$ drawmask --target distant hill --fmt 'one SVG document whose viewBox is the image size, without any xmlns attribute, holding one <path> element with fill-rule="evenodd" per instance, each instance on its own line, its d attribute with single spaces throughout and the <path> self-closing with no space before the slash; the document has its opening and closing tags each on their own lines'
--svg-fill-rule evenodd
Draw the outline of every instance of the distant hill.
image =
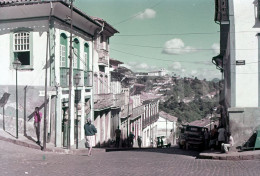
<svg viewBox="0 0 260 176">
<path fill-rule="evenodd" d="M 176 80 L 175 84 L 172 88 L 172 91 L 167 93 L 168 98 L 163 102 L 160 103 L 160 109 L 164 111 L 177 117 L 180 122 L 189 122 L 200 119 L 204 118 L 211 113 L 211 108 L 218 106 L 218 102 L 219 98 L 218 99 L 219 86 L 218 82 L 209 81 L 203 80 L 199 80 L 197 78 L 188 80 L 182 79 Z"/>
<path fill-rule="evenodd" d="M 162 97 L 159 109 L 164 111 L 179 118 L 178 120 L 181 122 L 189 122 L 200 119 L 204 118 L 211 113 L 210 110 L 212 108 L 218 106 L 218 100 L 219 84 L 217 79 L 211 80 L 213 81 L 200 80 L 196 78 L 187 78 L 165 77 L 153 77 L 146 76 L 137 78 L 137 82 L 145 85 L 146 87 L 145 91 L 153 92 L 155 94 L 161 94 Z"/>
</svg>

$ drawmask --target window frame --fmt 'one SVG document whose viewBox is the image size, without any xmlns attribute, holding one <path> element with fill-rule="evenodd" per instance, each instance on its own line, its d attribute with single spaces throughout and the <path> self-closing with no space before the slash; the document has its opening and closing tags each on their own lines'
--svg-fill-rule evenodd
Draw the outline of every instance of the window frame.
<svg viewBox="0 0 260 176">
<path fill-rule="evenodd" d="M 33 34 L 32 29 L 22 28 L 18 28 L 18 29 L 11 31 L 10 36 L 10 68 L 14 69 L 13 64 L 12 64 L 16 59 L 15 55 L 17 54 L 15 53 L 25 52 L 29 52 L 29 60 L 30 64 L 28 65 L 21 65 L 19 69 L 24 70 L 33 70 L 34 68 L 33 69 L 34 64 L 33 59 Z M 22 50 L 20 51 L 15 50 L 15 35 L 19 33 L 28 33 L 29 35 L 29 50 L 25 51 Z"/>
<path fill-rule="evenodd" d="M 59 63 L 60 67 L 65 68 L 69 67 L 68 66 L 68 40 L 67 40 L 68 38 L 66 34 L 65 33 L 61 33 L 60 36 L 60 44 L 59 42 L 60 46 L 60 58 Z M 64 46 L 65 48 L 65 66 L 62 66 L 61 63 L 61 46 Z"/>
</svg>

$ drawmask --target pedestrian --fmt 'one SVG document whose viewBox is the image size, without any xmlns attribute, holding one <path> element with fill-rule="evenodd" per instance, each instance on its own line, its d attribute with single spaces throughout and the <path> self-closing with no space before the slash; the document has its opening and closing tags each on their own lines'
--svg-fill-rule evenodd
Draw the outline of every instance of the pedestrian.
<svg viewBox="0 0 260 176">
<path fill-rule="evenodd" d="M 228 134 L 227 132 L 228 142 L 226 143 L 222 143 L 221 148 L 221 150 L 223 153 L 225 153 L 223 152 L 228 153 L 229 149 L 234 145 L 234 141 L 232 136 L 230 132 Z"/>
<path fill-rule="evenodd" d="M 140 136 L 139 135 L 137 139 L 139 148 L 141 148 L 142 141 L 142 137 Z"/>
<path fill-rule="evenodd" d="M 209 132 L 207 127 L 204 132 L 204 146 L 205 150 L 208 149 L 209 143 Z"/>
<path fill-rule="evenodd" d="M 119 129 L 119 125 L 118 127 L 115 131 L 116 137 L 116 146 L 118 149 L 120 144 L 121 130 Z"/>
<path fill-rule="evenodd" d="M 129 137 L 130 147 L 133 147 L 134 142 L 133 141 L 135 136 L 134 135 L 131 131 Z"/>
<path fill-rule="evenodd" d="M 218 137 L 218 132 L 217 125 L 214 125 L 214 127 L 210 132 L 210 140 L 209 145 L 212 151 L 213 149 L 214 151 L 214 147 L 216 149 Z"/>
<path fill-rule="evenodd" d="M 225 136 L 226 132 L 223 126 L 220 126 L 218 130 L 218 149 L 221 149 L 222 143 L 225 143 L 226 139 L 225 141 Z"/>
<path fill-rule="evenodd" d="M 35 107 L 34 116 L 34 127 L 36 132 L 37 142 L 35 142 L 39 145 L 41 144 L 40 139 L 40 126 L 41 122 L 42 114 L 43 113 L 39 112 L 39 107 Z"/>
<path fill-rule="evenodd" d="M 95 141 L 95 135 L 97 132 L 97 131 L 94 125 L 92 123 L 91 125 L 91 120 L 89 117 L 87 120 L 87 123 L 85 123 L 84 128 L 85 132 L 86 146 L 88 149 L 88 156 L 91 156 L 92 154 L 92 148 L 95 144 L 94 141 L 95 143 L 94 139 Z"/>
</svg>

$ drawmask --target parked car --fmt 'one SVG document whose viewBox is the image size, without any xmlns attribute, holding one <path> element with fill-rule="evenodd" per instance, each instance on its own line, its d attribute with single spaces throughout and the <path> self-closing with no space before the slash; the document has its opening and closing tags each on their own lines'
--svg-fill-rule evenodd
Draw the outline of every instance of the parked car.
<svg viewBox="0 0 260 176">
<path fill-rule="evenodd" d="M 185 125 L 180 130 L 180 134 L 178 140 L 179 147 L 182 148 L 188 149 L 191 148 L 203 149 L 204 143 L 204 132 L 206 128 L 204 127 L 195 126 Z"/>
<path fill-rule="evenodd" d="M 166 147 L 167 148 L 171 146 L 171 144 L 167 138 L 165 137 L 167 136 L 158 136 L 157 139 L 157 148 L 162 148 Z"/>
</svg>

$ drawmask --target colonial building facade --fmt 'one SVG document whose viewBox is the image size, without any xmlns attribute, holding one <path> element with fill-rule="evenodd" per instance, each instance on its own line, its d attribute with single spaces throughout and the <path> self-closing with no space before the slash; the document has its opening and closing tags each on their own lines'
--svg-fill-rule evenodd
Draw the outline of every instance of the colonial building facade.
<svg viewBox="0 0 260 176">
<path fill-rule="evenodd" d="M 97 119 L 97 116 L 111 116 L 106 106 L 95 106 L 93 99 L 95 94 L 95 100 L 99 99 L 100 94 L 109 94 L 109 72 L 107 68 L 109 64 L 108 47 L 108 39 L 117 31 L 104 21 L 97 18 L 91 17 L 74 7 L 72 13 L 72 19 L 70 19 L 71 10 L 68 3 L 61 1 L 29 1 L 21 0 L 16 2 L 1 0 L 0 3 L 1 8 L 0 15 L 0 53 L 1 63 L 0 67 L 2 76 L 0 78 L 0 94 L 7 92 L 11 94 L 6 106 L 5 115 L 14 120 L 9 124 L 15 124 L 15 81 L 16 80 L 15 71 L 12 64 L 17 59 L 21 62 L 21 66 L 18 71 L 18 90 L 19 94 L 18 98 L 19 106 L 19 132 L 23 131 L 23 118 L 27 123 L 27 135 L 35 137 L 33 126 L 33 115 L 34 107 L 38 106 L 43 113 L 44 102 L 45 68 L 48 74 L 47 79 L 48 95 L 47 124 L 49 141 L 53 142 L 58 147 L 66 147 L 68 130 L 70 130 L 70 145 L 75 144 L 77 127 L 79 140 L 84 139 L 84 125 L 86 118 Z M 81 79 L 78 85 L 72 80 L 71 122 L 68 125 L 69 87 L 70 25 L 72 21 L 72 76 L 78 75 Z M 75 105 L 75 89 L 81 90 L 79 103 Z M 98 141 L 102 141 L 107 138 L 104 133 L 98 132 Z M 99 129 L 103 129 L 104 121 L 100 121 L 96 124 Z M 9 130 L 13 130 L 14 126 L 10 126 Z M 47 56 L 48 63 L 44 62 Z M 78 111 L 78 117 L 76 117 L 76 111 Z M 97 111 L 99 115 L 95 115 Z M 109 135 L 109 131 L 105 134 Z"/>
</svg>

